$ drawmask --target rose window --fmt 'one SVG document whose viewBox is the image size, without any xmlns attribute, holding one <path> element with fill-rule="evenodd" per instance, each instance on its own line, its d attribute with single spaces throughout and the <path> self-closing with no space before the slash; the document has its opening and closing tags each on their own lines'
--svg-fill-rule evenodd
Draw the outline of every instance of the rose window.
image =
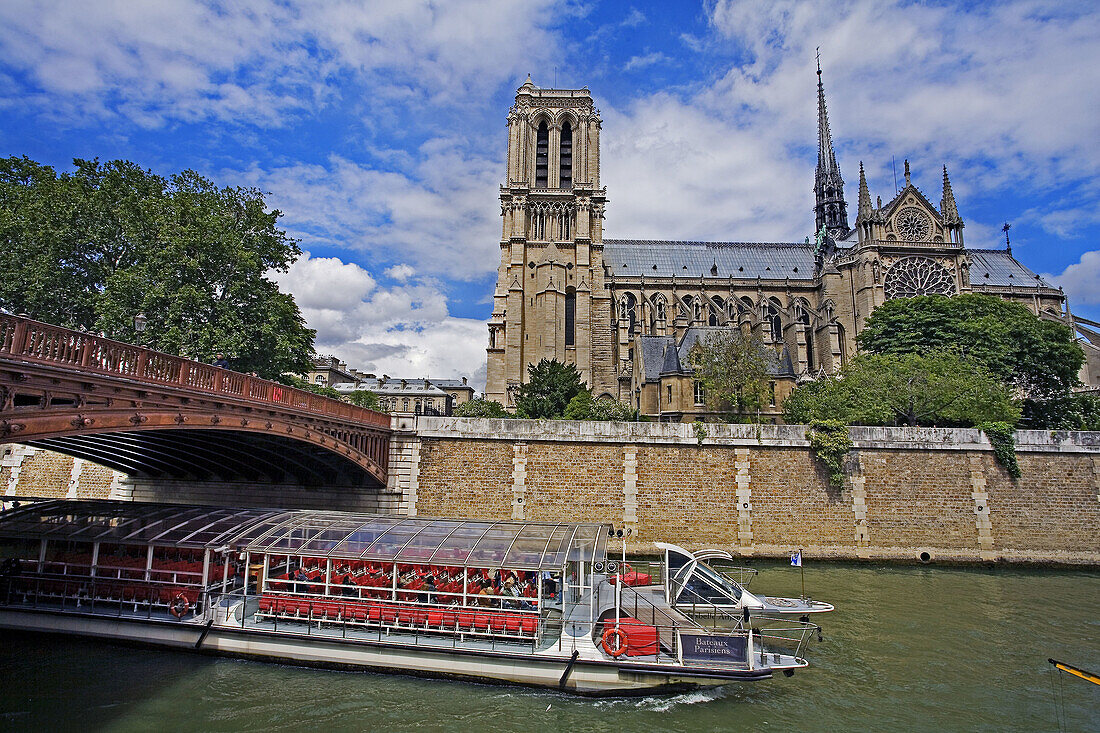
<svg viewBox="0 0 1100 733">
<path fill-rule="evenodd" d="M 949 296 L 955 294 L 955 287 L 953 275 L 947 268 L 928 258 L 920 257 L 906 257 L 893 264 L 887 272 L 884 284 L 886 299 L 904 298 L 936 294 Z"/>
<path fill-rule="evenodd" d="M 926 213 L 916 207 L 908 207 L 901 210 L 895 220 L 895 228 L 902 239 L 909 241 L 925 241 L 931 233 L 931 221 Z"/>
</svg>

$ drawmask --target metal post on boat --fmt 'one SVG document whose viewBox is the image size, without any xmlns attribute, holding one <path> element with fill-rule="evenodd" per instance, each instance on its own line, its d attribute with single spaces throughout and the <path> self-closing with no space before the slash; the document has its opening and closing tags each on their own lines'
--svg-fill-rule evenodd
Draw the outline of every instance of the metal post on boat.
<svg viewBox="0 0 1100 733">
<path fill-rule="evenodd" d="M 46 545 L 47 541 L 44 537 L 40 542 L 38 561 L 36 569 L 36 573 L 40 574 L 43 572 L 46 555 Z M 94 556 L 95 548 L 98 548 L 98 542 L 93 544 L 93 556 L 92 565 L 95 566 L 95 558 Z"/>
</svg>

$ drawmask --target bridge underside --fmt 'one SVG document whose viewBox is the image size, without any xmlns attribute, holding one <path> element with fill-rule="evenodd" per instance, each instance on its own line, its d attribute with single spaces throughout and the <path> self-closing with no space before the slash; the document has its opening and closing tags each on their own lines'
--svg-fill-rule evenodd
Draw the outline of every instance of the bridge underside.
<svg viewBox="0 0 1100 733">
<path fill-rule="evenodd" d="M 368 488 L 381 488 L 380 482 L 353 462 L 334 452 L 309 443 L 277 435 L 228 430 L 162 429 L 158 430 L 72 435 L 25 441 L 27 445 L 51 450 L 94 462 L 127 474 L 135 479 L 188 481 L 195 482 L 241 482 L 316 487 L 334 486 Z"/>
</svg>

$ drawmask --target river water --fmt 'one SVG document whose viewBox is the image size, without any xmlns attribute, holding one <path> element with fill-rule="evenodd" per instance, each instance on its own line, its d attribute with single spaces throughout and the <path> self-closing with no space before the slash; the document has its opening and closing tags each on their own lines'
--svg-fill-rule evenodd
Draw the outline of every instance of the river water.
<svg viewBox="0 0 1100 733">
<path fill-rule="evenodd" d="M 196 731 L 398 730 L 521 731 L 709 731 L 751 729 L 757 731 L 1015 731 L 1100 730 L 1100 687 L 1049 670 L 1048 656 L 1095 671 L 1100 668 L 1100 572 L 1072 571 L 823 565 L 806 567 L 807 592 L 835 604 L 838 610 L 821 618 L 825 640 L 809 649 L 811 667 L 787 678 L 680 695 L 625 699 L 582 699 L 546 691 L 362 673 L 334 672 L 41 635 L 0 634 L 0 728 L 14 730 Z M 771 595 L 798 595 L 798 569 L 764 564 L 751 589 Z"/>
</svg>

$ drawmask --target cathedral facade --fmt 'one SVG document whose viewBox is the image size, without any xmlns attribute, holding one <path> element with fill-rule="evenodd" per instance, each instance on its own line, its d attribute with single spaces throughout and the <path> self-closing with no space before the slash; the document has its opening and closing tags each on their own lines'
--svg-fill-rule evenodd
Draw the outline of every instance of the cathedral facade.
<svg viewBox="0 0 1100 733">
<path fill-rule="evenodd" d="M 545 358 L 575 364 L 595 396 L 611 396 L 658 420 L 689 421 L 706 416 L 705 398 L 687 360 L 692 346 L 713 331 L 733 329 L 758 335 L 770 352 L 771 399 L 765 417 L 780 418 L 782 401 L 798 381 L 837 371 L 856 350 L 856 338 L 873 309 L 889 299 L 934 294 L 985 293 L 1024 303 L 1037 315 L 1067 321 L 1064 293 L 1018 262 L 1008 249 L 969 249 L 964 246 L 963 226 L 945 166 L 938 207 L 913 182 L 906 160 L 903 187 L 889 202 L 873 199 L 861 166 L 855 218 L 850 222 L 842 177 L 832 144 L 821 73 L 818 68 L 818 162 L 814 181 L 816 234 L 802 242 L 713 242 L 604 239 L 602 223 L 608 199 L 599 177 L 600 115 L 588 90 L 539 89 L 529 79 L 520 87 L 508 117 L 507 181 L 499 188 L 503 221 L 500 263 L 489 330 L 486 397 L 513 409 L 516 391 L 527 378 L 527 366 Z"/>
</svg>

